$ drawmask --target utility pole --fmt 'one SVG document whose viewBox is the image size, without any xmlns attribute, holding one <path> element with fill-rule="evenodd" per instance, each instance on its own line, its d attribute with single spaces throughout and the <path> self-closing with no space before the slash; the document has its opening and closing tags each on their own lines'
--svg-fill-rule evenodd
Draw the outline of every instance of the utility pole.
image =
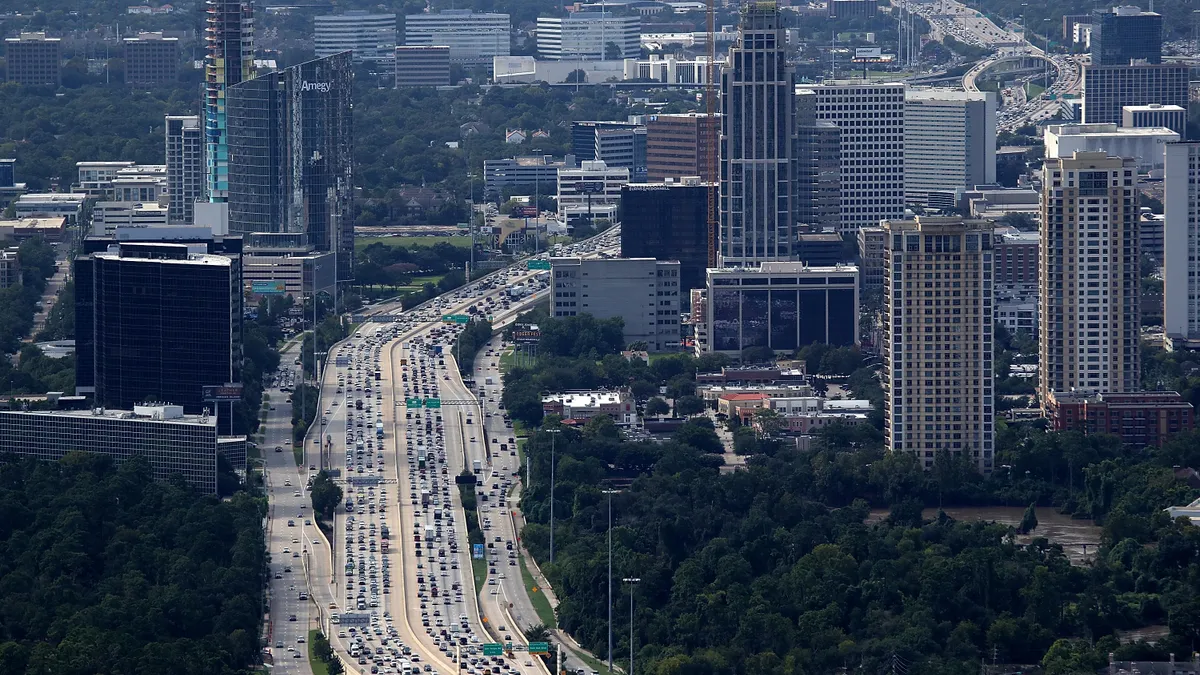
<svg viewBox="0 0 1200 675">
<path fill-rule="evenodd" d="M 608 666 L 609 674 L 612 675 L 613 671 L 613 607 L 612 546 L 612 495 L 620 491 L 611 489 L 602 491 L 608 496 Z"/>
<path fill-rule="evenodd" d="M 630 627 L 629 646 L 630 650 L 629 667 L 627 675 L 634 675 L 634 586 L 642 580 L 640 578 L 632 577 L 622 579 L 625 583 L 630 584 Z"/>
<path fill-rule="evenodd" d="M 550 481 L 551 485 L 550 504 L 549 563 L 554 564 L 554 508 L 555 488 L 556 466 L 555 443 L 555 438 L 561 431 L 561 429 L 549 429 L 547 432 L 551 434 L 552 444 L 552 456 Z"/>
</svg>

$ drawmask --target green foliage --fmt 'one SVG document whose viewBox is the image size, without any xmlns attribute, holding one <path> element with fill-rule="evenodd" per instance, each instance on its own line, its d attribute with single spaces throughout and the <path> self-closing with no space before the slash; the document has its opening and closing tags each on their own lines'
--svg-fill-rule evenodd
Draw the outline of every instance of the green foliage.
<svg viewBox="0 0 1200 675">
<path fill-rule="evenodd" d="M 835 375 L 849 375 L 862 366 L 863 360 L 862 354 L 857 346 L 847 347 L 839 347 L 821 343 L 814 343 L 801 349 L 797 353 L 795 357 L 805 362 L 806 372 L 810 374 Z"/>
<path fill-rule="evenodd" d="M 467 324 L 457 337 L 454 346 L 454 352 L 460 372 L 465 375 L 472 372 L 475 355 L 491 340 L 493 332 L 491 322 L 485 319 L 481 321 L 473 321 Z"/>
<path fill-rule="evenodd" d="M 342 500 L 343 496 L 343 490 L 331 478 L 326 471 L 322 470 L 316 476 L 311 487 L 311 501 L 315 514 L 328 521 L 332 520 L 335 510 Z"/>
<path fill-rule="evenodd" d="M 236 675 L 257 661 L 265 562 L 265 545 L 261 523 L 266 514 L 265 503 L 240 492 L 227 501 L 195 495 L 180 479 L 154 482 L 148 462 L 134 457 L 115 468 L 109 456 L 73 454 L 59 462 L 11 461 L 0 465 L 0 581 L 5 599 L 0 614 L 0 673 L 130 673 L 169 672 L 184 675 Z"/>
<path fill-rule="evenodd" d="M 576 316 L 557 318 L 549 318 L 538 324 L 541 334 L 538 344 L 538 353 L 549 357 L 580 357 L 585 356 L 595 359 L 608 355 L 618 354 L 625 346 L 623 335 L 623 319 L 616 317 L 608 319 L 597 319 L 590 315 L 585 314 Z"/>
<path fill-rule="evenodd" d="M 652 397 L 647 403 L 645 407 L 645 414 L 648 416 L 660 416 L 668 414 L 670 411 L 670 406 L 664 399 L 657 397 Z"/>
<path fill-rule="evenodd" d="M 76 359 L 74 355 L 56 359 L 45 356 L 41 349 L 31 344 L 25 344 L 18 354 L 18 364 L 15 369 L 8 360 L 0 361 L 0 381 L 4 392 L 18 394 L 41 394 L 51 391 L 74 393 Z"/>
<path fill-rule="evenodd" d="M 994 648 L 1004 662 L 1042 663 L 1056 673 L 1090 672 L 1117 648 L 1115 631 L 1170 621 L 1172 635 L 1151 651 L 1155 657 L 1186 649 L 1200 636 L 1200 603 L 1194 600 L 1193 581 L 1200 573 L 1200 528 L 1167 520 L 1159 511 L 1166 503 L 1185 503 L 1194 491 L 1174 492 L 1161 470 L 1141 459 L 1116 457 L 1075 467 L 1089 479 L 1093 513 L 1105 516 L 1104 548 L 1092 567 L 1072 566 L 1060 547 L 1039 538 L 1027 546 L 1014 544 L 1012 528 L 996 524 L 956 522 L 944 515 L 923 522 L 921 508 L 940 499 L 947 504 L 995 503 L 1011 480 L 1009 472 L 987 479 L 972 471 L 967 460 L 944 453 L 928 473 L 910 455 L 884 455 L 876 445 L 855 451 L 845 429 L 826 434 L 817 450 L 803 452 L 781 445 L 750 459 L 745 470 L 724 474 L 707 461 L 716 437 L 697 420 L 669 442 L 658 445 L 616 442 L 567 428 L 557 438 L 555 564 L 542 564 L 559 596 L 558 623 L 588 649 L 603 651 L 607 641 L 606 498 L 599 489 L 607 480 L 637 478 L 614 501 L 614 577 L 637 576 L 634 638 L 640 672 L 664 675 L 697 671 L 715 674 L 835 672 L 845 663 L 861 664 L 862 672 L 885 672 L 895 654 L 914 672 L 971 673 Z M 1073 434 L 1043 434 L 1043 447 L 1031 438 L 1006 451 L 1005 461 L 1032 467 L 1030 479 L 1012 481 L 1031 491 L 1042 481 L 1058 487 L 1070 480 L 1063 452 L 1081 461 L 1108 446 Z M 521 495 L 528 521 L 522 540 L 544 562 L 548 544 L 549 434 L 535 433 L 526 444 L 534 481 Z M 616 614 L 617 655 L 628 653 L 629 618 Z M 865 525 L 869 505 L 892 505 L 892 516 L 879 524 Z"/>
<path fill-rule="evenodd" d="M 0 156 L 17 158 L 17 181 L 28 183 L 31 191 L 48 191 L 54 183 L 65 190 L 77 175 L 76 161 L 125 160 L 151 164 L 162 164 L 163 152 L 164 116 L 168 114 L 194 114 L 197 107 L 197 90 L 187 87 L 147 91 L 125 87 L 90 86 L 56 92 L 52 89 L 24 87 L 10 83 L 0 85 L 0 96 L 6 103 L 0 107 Z"/>
</svg>

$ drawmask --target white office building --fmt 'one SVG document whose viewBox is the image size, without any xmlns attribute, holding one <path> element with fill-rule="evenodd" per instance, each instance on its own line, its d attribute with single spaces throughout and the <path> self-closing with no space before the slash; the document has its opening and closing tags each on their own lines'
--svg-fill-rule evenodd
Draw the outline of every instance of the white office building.
<svg viewBox="0 0 1200 675">
<path fill-rule="evenodd" d="M 662 351 L 678 348 L 680 341 L 679 261 L 660 261 L 650 258 L 587 259 L 576 257 L 550 259 L 552 281 L 550 307 L 553 317 L 566 317 L 589 314 L 598 319 L 621 317 L 624 321 L 624 339 L 626 344 L 643 341 L 647 343 L 650 351 Z"/>
<path fill-rule="evenodd" d="M 856 234 L 860 228 L 877 226 L 881 220 L 903 219 L 905 206 L 905 84 L 892 82 L 864 82 L 848 80 L 797 86 L 797 92 L 810 91 L 816 96 L 815 111 L 816 121 L 835 124 L 840 129 L 840 203 L 841 218 L 838 228 L 839 232 Z"/>
<path fill-rule="evenodd" d="M 1166 334 L 1187 339 L 1200 339 L 1200 238 L 1200 193 L 1197 188 L 1197 175 L 1200 170 L 1200 142 L 1169 143 L 1165 147 L 1165 162 L 1163 182 L 1165 223 L 1164 228 L 1164 326 Z"/>
<path fill-rule="evenodd" d="M 580 168 L 558 169 L 557 200 L 560 219 L 567 223 L 574 219 L 588 216 L 589 210 L 594 218 L 607 217 L 615 211 L 620 202 L 621 189 L 630 182 L 630 170 L 624 167 L 610 167 L 603 161 L 582 161 Z"/>
<path fill-rule="evenodd" d="M 397 16 L 393 13 L 370 13 L 360 10 L 351 10 L 342 14 L 318 16 L 314 17 L 314 47 L 317 58 L 323 58 L 351 50 L 353 63 L 391 63 L 395 57 L 397 30 Z"/>
<path fill-rule="evenodd" d="M 1076 152 L 1105 152 L 1114 157 L 1127 157 L 1136 159 L 1139 172 L 1156 174 L 1163 170 L 1164 145 L 1180 141 L 1180 134 L 1166 127 L 1147 127 L 1121 128 L 1114 124 L 1073 124 L 1069 125 L 1047 125 L 1044 130 L 1045 158 L 1069 158 Z"/>
<path fill-rule="evenodd" d="M 904 178 L 906 199 L 909 203 L 952 207 L 955 193 L 975 186 L 996 183 L 996 119 L 997 101 L 995 92 L 969 92 L 946 89 L 921 89 L 906 90 L 904 106 Z"/>
<path fill-rule="evenodd" d="M 537 50 L 539 59 L 557 61 L 592 61 L 615 60 L 640 57 L 640 16 L 616 16 L 606 12 L 579 12 L 563 18 L 553 17 L 537 17 Z"/>
<path fill-rule="evenodd" d="M 95 204 L 92 211 L 92 235 L 110 237 L 115 236 L 118 227 L 155 227 L 166 226 L 169 221 L 169 209 L 154 202 L 144 203 L 140 202 L 102 201 Z"/>
<path fill-rule="evenodd" d="M 410 46 L 449 46 L 451 62 L 468 67 L 483 66 L 492 69 L 493 58 L 507 56 L 511 53 L 510 18 L 508 14 L 490 13 L 477 13 L 465 10 L 445 10 L 435 13 L 409 15 L 405 17 L 404 44 Z"/>
</svg>

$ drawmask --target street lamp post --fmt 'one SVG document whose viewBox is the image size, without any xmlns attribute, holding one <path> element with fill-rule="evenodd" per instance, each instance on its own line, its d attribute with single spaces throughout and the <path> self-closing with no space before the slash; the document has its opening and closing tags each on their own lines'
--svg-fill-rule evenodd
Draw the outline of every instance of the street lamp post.
<svg viewBox="0 0 1200 675">
<path fill-rule="evenodd" d="M 640 582 L 641 578 L 632 577 L 622 578 L 625 583 L 630 584 L 630 637 L 629 635 L 630 650 L 629 667 L 627 675 L 634 675 L 634 585 Z"/>
<path fill-rule="evenodd" d="M 609 674 L 612 675 L 613 671 L 613 611 L 612 603 L 613 599 L 612 554 L 612 495 L 621 492 L 618 490 L 603 490 L 602 492 L 608 496 L 608 666 Z"/>
<path fill-rule="evenodd" d="M 549 564 L 554 564 L 554 508 L 556 465 L 555 438 L 561 431 L 561 429 L 550 429 L 546 431 L 551 434 L 552 444 L 552 456 L 550 484 L 551 482 L 550 510 Z"/>
</svg>

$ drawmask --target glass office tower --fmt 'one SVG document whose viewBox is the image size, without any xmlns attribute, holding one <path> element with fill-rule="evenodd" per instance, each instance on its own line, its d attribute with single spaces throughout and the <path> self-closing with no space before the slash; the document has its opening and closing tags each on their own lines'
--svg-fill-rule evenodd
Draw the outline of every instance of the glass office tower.
<svg viewBox="0 0 1200 675">
<path fill-rule="evenodd" d="M 316 251 L 338 252 L 338 279 L 349 279 L 352 275 L 353 235 L 351 166 L 352 162 L 351 110 L 352 54 L 348 51 L 264 75 L 230 88 L 227 96 L 230 156 L 229 223 L 232 234 L 281 233 L 302 234 Z"/>
<path fill-rule="evenodd" d="M 241 382 L 242 299 L 240 262 L 237 257 L 212 255 L 185 244 L 125 242 L 102 252 L 75 259 L 76 307 L 77 393 L 93 393 L 96 406 L 123 409 L 149 401 L 181 405 L 187 413 L 196 414 L 213 405 L 204 400 L 203 387 Z"/>
</svg>

